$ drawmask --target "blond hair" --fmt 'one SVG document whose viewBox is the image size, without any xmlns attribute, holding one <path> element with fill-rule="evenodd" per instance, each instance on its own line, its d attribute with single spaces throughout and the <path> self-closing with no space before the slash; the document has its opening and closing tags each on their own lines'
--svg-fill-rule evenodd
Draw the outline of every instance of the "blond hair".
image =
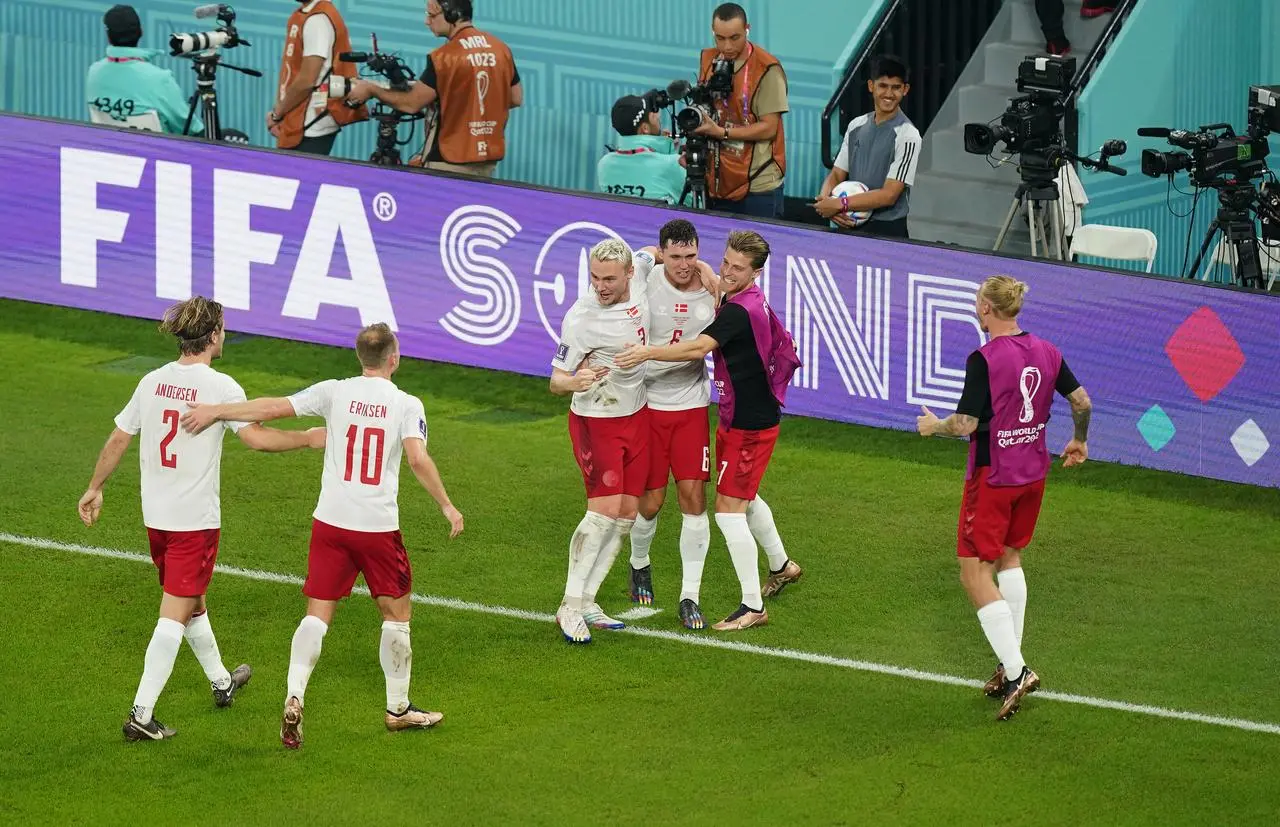
<svg viewBox="0 0 1280 827">
<path fill-rule="evenodd" d="M 366 368 L 375 369 L 383 367 L 398 347 L 397 338 L 387 323 L 376 323 L 363 328 L 357 336 L 356 345 L 356 352 L 361 365 Z"/>
<path fill-rule="evenodd" d="M 727 248 L 746 256 L 750 259 L 752 268 L 756 270 L 762 269 L 767 261 L 771 251 L 768 243 L 761 235 L 753 231 L 734 231 L 729 234 L 727 242 Z"/>
<path fill-rule="evenodd" d="M 1015 318 L 1022 309 L 1024 298 L 1030 287 L 1026 283 L 1006 275 L 997 275 L 985 280 L 979 291 L 979 296 L 990 304 L 998 317 L 1011 320 Z"/>
<path fill-rule="evenodd" d="M 220 303 L 201 296 L 197 296 L 173 305 L 167 309 L 158 326 L 161 332 L 175 336 L 178 340 L 181 355 L 198 355 L 210 347 L 217 332 L 223 329 L 223 307 Z"/>
<path fill-rule="evenodd" d="M 617 262 L 623 265 L 624 271 L 632 268 L 632 253 L 629 247 L 622 241 L 610 238 L 597 243 L 590 251 L 590 260 L 602 262 Z"/>
</svg>

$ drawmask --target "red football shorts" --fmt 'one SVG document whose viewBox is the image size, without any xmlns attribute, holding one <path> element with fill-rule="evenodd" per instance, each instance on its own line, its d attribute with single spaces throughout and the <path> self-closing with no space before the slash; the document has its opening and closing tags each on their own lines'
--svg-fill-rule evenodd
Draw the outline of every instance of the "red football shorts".
<svg viewBox="0 0 1280 827">
<path fill-rule="evenodd" d="M 569 430 L 575 459 L 581 470 L 588 499 L 622 494 L 638 497 L 644 493 L 649 470 L 648 447 L 650 410 L 646 407 L 629 416 L 612 418 L 600 417 L 582 417 L 570 411 L 569 418 Z"/>
<path fill-rule="evenodd" d="M 677 411 L 649 410 L 649 467 L 647 490 L 666 488 L 669 476 L 677 481 L 694 480 L 705 482 L 710 479 L 710 432 L 708 407 Z"/>
<path fill-rule="evenodd" d="M 777 442 L 779 426 L 763 430 L 747 430 L 719 427 L 716 434 L 716 453 L 718 464 L 717 493 L 749 501 L 755 498 Z"/>
<path fill-rule="evenodd" d="M 211 579 L 219 547 L 220 532 L 218 528 L 189 531 L 166 531 L 147 527 L 151 557 L 158 570 L 159 581 L 165 593 L 180 597 L 198 597 L 205 594 Z"/>
<path fill-rule="evenodd" d="M 1045 480 L 1019 486 L 991 486 L 987 482 L 991 469 L 985 466 L 977 469 L 965 485 L 957 537 L 957 557 L 977 558 L 985 562 L 994 562 L 1002 557 L 1006 548 L 1021 550 L 1031 543 L 1038 518 L 1044 493 Z"/>
<path fill-rule="evenodd" d="M 412 577 L 408 556 L 403 544 L 400 531 L 380 532 L 363 532 L 339 528 L 318 520 L 313 520 L 308 560 L 308 572 L 302 591 L 307 597 L 323 600 L 339 600 L 349 596 L 358 574 L 362 574 L 373 597 L 400 597 L 411 591 Z"/>
</svg>

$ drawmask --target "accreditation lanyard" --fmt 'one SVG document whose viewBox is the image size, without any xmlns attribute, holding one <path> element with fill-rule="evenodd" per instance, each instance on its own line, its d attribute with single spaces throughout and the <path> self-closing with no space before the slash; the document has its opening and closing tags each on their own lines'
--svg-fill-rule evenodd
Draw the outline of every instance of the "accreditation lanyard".
<svg viewBox="0 0 1280 827">
<path fill-rule="evenodd" d="M 749 76 L 750 66 L 750 60 L 754 51 L 754 43 L 749 43 L 748 53 L 744 59 L 743 73 L 742 98 L 742 114 L 745 126 L 750 120 L 749 101 L 750 80 Z M 720 105 L 722 120 L 726 119 L 729 115 L 727 103 L 722 102 Z"/>
<path fill-rule="evenodd" d="M 119 57 L 107 57 L 108 62 L 113 63 L 142 62 L 146 62 L 144 58 L 132 57 L 121 58 Z"/>
</svg>

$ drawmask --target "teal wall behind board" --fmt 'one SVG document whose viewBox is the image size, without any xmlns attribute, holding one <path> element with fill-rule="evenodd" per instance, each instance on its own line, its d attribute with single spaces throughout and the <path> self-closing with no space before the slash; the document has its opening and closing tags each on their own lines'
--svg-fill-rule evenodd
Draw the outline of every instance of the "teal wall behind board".
<svg viewBox="0 0 1280 827">
<path fill-rule="evenodd" d="M 1166 178 L 1152 179 L 1139 174 L 1142 149 L 1174 150 L 1164 139 L 1137 138 L 1137 127 L 1162 126 L 1193 130 L 1203 124 L 1227 122 L 1242 132 L 1247 124 L 1247 101 L 1249 85 L 1280 83 L 1280 58 L 1275 53 L 1275 44 L 1280 41 L 1280 3 L 1270 0 L 1140 0 L 1080 98 L 1080 147 L 1083 152 L 1095 151 L 1108 138 L 1123 138 L 1129 145 L 1121 164 L 1130 172 L 1126 178 L 1085 172 L 1084 182 L 1091 201 L 1084 216 L 1088 222 L 1152 228 L 1160 242 L 1154 271 L 1177 276 L 1183 265 L 1189 219 L 1171 214 L 1165 199 L 1180 216 L 1190 212 L 1193 197 L 1169 190 Z M 1218 205 L 1212 192 L 1199 200 L 1186 264 L 1189 268 Z M 1179 189 L 1190 190 L 1186 173 L 1179 173 L 1174 179 Z M 1274 154 L 1269 159 L 1274 168 L 1280 169 L 1280 156 Z M 1273 139 L 1273 153 L 1280 144 Z"/>
<path fill-rule="evenodd" d="M 526 105 L 515 113 L 507 133 L 511 144 L 499 174 L 505 178 L 558 187 L 588 189 L 594 186 L 594 163 L 614 136 L 607 115 L 615 98 L 696 74 L 698 49 L 711 45 L 710 18 L 716 3 L 708 0 L 475 0 L 477 24 L 496 33 L 512 46 L 526 87 Z M 790 81 L 792 110 L 786 120 L 789 170 L 787 192 L 794 195 L 811 195 L 824 175 L 819 152 L 820 114 L 834 88 L 833 71 L 854 35 L 886 0 L 742 0 L 752 22 L 753 38 L 782 59 Z M 78 120 L 87 119 L 83 90 L 85 70 L 106 47 L 100 18 L 111 0 L 3 0 L 0 4 L 0 109 Z M 255 144 L 270 144 L 262 121 L 271 103 L 286 19 L 294 4 L 285 0 L 242 0 L 235 2 L 240 32 L 254 45 L 226 52 L 227 60 L 263 71 L 266 77 L 254 80 L 226 70 L 218 74 L 218 89 L 223 125 L 247 132 Z M 384 50 L 399 52 L 416 71 L 422 69 L 426 53 L 440 43 L 424 26 L 424 0 L 338 0 L 358 50 L 368 50 L 372 31 Z M 191 16 L 198 0 L 134 0 L 145 29 L 143 45 L 163 49 L 170 31 L 202 31 L 207 23 Z M 345 130 L 334 151 L 342 157 L 364 158 L 374 149 L 374 127 L 363 125 Z M 191 69 L 178 59 L 160 59 L 175 68 L 184 90 L 195 89 Z M 418 130 L 413 149 L 422 141 Z"/>
</svg>

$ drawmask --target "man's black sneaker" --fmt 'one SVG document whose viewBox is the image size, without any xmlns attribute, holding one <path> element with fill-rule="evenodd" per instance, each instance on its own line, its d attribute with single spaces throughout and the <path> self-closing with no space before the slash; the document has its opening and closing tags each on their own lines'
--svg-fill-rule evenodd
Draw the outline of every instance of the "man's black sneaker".
<svg viewBox="0 0 1280 827">
<path fill-rule="evenodd" d="M 651 605 L 654 601 L 654 595 L 651 576 L 651 565 L 640 569 L 630 568 L 630 596 L 633 603 L 644 605 Z"/>
<path fill-rule="evenodd" d="M 691 599 L 681 599 L 679 606 L 679 616 L 684 627 L 690 630 L 700 630 L 705 628 L 705 621 L 699 607 L 698 603 Z"/>
<path fill-rule="evenodd" d="M 212 690 L 215 706 L 222 708 L 228 707 L 233 703 L 235 695 L 239 689 L 249 682 L 252 675 L 251 667 L 247 664 L 240 664 L 231 674 L 231 682 L 228 688 L 222 690 L 213 685 Z"/>
<path fill-rule="evenodd" d="M 155 741 L 168 739 L 176 736 L 176 730 L 170 729 L 166 727 L 154 717 L 146 724 L 139 722 L 135 713 L 131 712 L 129 717 L 124 724 L 122 729 L 125 739 L 132 742 L 141 741 Z"/>
<path fill-rule="evenodd" d="M 1017 679 L 1005 681 L 1004 696 L 1002 706 L 996 718 L 1001 721 L 1007 720 L 1017 712 L 1024 697 L 1038 689 L 1040 685 L 1040 680 L 1037 674 L 1025 666 Z"/>
</svg>

